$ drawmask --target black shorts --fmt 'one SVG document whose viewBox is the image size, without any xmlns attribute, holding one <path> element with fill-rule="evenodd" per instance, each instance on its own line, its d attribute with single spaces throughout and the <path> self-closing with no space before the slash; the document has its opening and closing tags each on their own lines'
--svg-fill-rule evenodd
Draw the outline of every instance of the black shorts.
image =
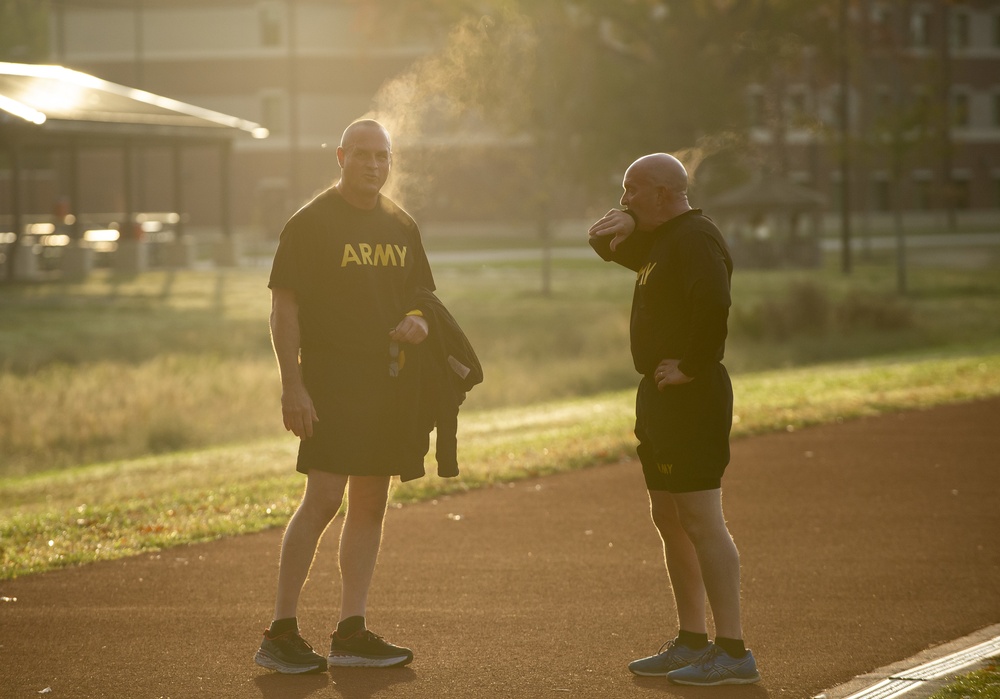
<svg viewBox="0 0 1000 699">
<path fill-rule="evenodd" d="M 342 357 L 332 362 L 303 362 L 302 369 L 304 383 L 313 401 L 319 420 L 313 424 L 313 436 L 300 441 L 296 469 L 307 474 L 311 469 L 346 475 L 392 476 L 401 474 L 403 440 L 401 436 L 412 422 L 411 416 L 416 408 L 410 403 L 416 394 L 408 385 L 412 379 L 404 370 L 397 379 L 389 376 L 388 361 L 348 359 Z"/>
<path fill-rule="evenodd" d="M 731 381 L 723 365 L 717 363 L 686 384 L 668 387 L 661 392 L 650 377 L 643 377 L 637 392 L 635 434 L 639 441 L 637 449 L 648 490 L 682 493 L 720 488 L 722 476 L 730 460 L 729 438 L 732 424 L 733 398 Z"/>
</svg>

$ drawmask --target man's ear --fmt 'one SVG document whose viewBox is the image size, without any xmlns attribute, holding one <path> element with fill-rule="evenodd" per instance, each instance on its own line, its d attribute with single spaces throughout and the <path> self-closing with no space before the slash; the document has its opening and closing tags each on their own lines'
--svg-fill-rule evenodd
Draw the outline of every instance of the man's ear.
<svg viewBox="0 0 1000 699">
<path fill-rule="evenodd" d="M 344 158 L 345 152 L 343 147 L 339 146 L 338 147 L 336 152 L 338 163 L 342 169 L 344 165 Z"/>
</svg>

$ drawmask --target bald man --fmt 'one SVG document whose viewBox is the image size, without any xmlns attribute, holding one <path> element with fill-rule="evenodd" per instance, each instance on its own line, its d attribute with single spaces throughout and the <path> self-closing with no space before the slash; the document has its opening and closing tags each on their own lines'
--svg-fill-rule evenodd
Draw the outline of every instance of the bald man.
<svg viewBox="0 0 1000 699">
<path fill-rule="evenodd" d="M 366 628 L 367 599 L 379 551 L 391 475 L 400 475 L 399 433 L 408 406 L 401 405 L 399 385 L 412 379 L 401 368 L 401 346 L 420 344 L 429 334 L 428 324 L 419 311 L 407 307 L 419 289 L 434 291 L 434 282 L 415 222 L 380 192 L 389 175 L 392 155 L 389 132 L 375 120 L 358 120 L 346 128 L 336 154 L 343 174 L 339 181 L 293 214 L 281 233 L 269 281 L 272 297 L 270 328 L 282 386 L 281 407 L 285 427 L 300 439 L 296 469 L 307 476 L 304 496 L 283 534 L 274 615 L 254 659 L 258 665 L 287 674 L 319 672 L 333 666 L 393 667 L 408 664 L 414 656 L 409 649 L 391 644 Z M 298 634 L 297 605 L 321 536 L 341 507 L 346 491 L 347 510 L 340 540 L 341 610 L 328 657 L 319 654 Z"/>
<path fill-rule="evenodd" d="M 639 676 L 665 676 L 672 682 L 691 685 L 749 684 L 760 680 L 754 656 L 743 644 L 740 605 L 740 560 L 722 511 L 721 478 L 730 458 L 729 443 L 733 402 L 732 385 L 722 362 L 727 331 L 732 261 L 724 239 L 713 221 L 687 202 L 688 174 L 675 157 L 659 152 L 639 158 L 626 170 L 621 210 L 611 210 L 590 228 L 590 243 L 602 258 L 620 264 L 637 273 L 631 315 L 631 349 L 635 368 L 641 376 L 636 403 L 637 450 L 648 491 L 652 519 L 663 541 L 665 560 L 677 610 L 678 633 L 651 656 L 630 662 L 629 669 Z M 715 642 L 708 642 L 706 595 L 715 623 Z"/>
</svg>

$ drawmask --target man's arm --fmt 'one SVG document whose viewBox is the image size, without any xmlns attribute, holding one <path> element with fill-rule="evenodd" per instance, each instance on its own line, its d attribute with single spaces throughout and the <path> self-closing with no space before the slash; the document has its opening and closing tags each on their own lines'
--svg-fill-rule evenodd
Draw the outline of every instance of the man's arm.
<svg viewBox="0 0 1000 699">
<path fill-rule="evenodd" d="M 634 244 L 640 236 L 631 237 L 636 227 L 636 221 L 630 212 L 613 208 L 589 228 L 589 243 L 603 260 L 615 262 L 633 271 L 638 271 L 645 261 L 645 255 L 648 251 L 648 245 Z"/>
<path fill-rule="evenodd" d="M 270 317 L 270 328 L 273 347 L 278 364 L 282 389 L 281 402 L 284 427 L 301 439 L 310 438 L 313 432 L 313 425 L 318 419 L 313 403 L 303 383 L 299 364 L 300 334 L 298 315 L 298 304 L 294 292 L 288 289 L 274 288 L 272 292 L 272 307 Z"/>
</svg>

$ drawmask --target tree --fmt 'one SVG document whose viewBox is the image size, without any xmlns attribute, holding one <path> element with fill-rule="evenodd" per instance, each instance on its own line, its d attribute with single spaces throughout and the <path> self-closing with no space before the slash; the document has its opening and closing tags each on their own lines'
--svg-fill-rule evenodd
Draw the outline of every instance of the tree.
<svg viewBox="0 0 1000 699">
<path fill-rule="evenodd" d="M 0 0 L 0 60 L 7 62 L 31 63 L 46 60 L 49 55 L 49 0 Z"/>
</svg>

